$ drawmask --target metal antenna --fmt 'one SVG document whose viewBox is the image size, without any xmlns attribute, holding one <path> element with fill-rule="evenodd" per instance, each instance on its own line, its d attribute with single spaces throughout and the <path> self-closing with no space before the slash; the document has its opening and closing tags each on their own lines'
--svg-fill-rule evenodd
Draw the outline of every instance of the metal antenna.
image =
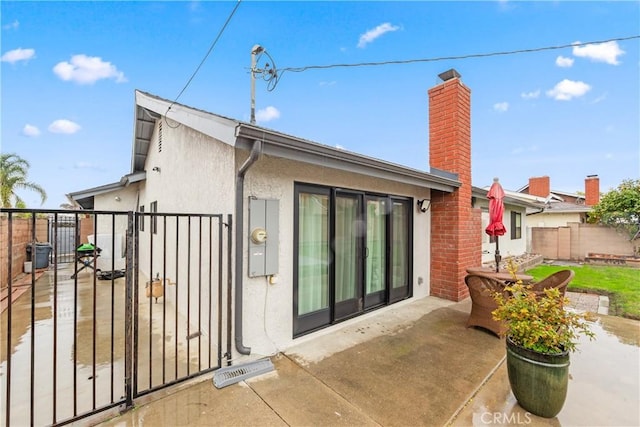
<svg viewBox="0 0 640 427">
<path fill-rule="evenodd" d="M 254 45 L 251 51 L 251 104 L 250 124 L 256 124 L 255 113 L 255 75 L 258 70 L 256 69 L 257 55 L 263 52 L 264 48 L 259 45 Z"/>
</svg>

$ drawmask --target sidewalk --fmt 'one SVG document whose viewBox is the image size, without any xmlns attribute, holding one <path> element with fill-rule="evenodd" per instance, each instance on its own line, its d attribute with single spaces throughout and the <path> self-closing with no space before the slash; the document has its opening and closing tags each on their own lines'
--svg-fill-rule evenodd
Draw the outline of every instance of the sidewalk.
<svg viewBox="0 0 640 427">
<path fill-rule="evenodd" d="M 572 355 L 571 377 L 566 405 L 556 418 L 548 420 L 527 413 L 518 406 L 510 391 L 504 364 L 504 341 L 481 330 L 464 328 L 471 301 L 452 303 L 435 298 L 425 298 L 390 307 L 345 324 L 340 330 L 320 334 L 272 358 L 276 371 L 220 389 L 214 388 L 211 378 L 172 389 L 163 398 L 156 394 L 153 401 L 140 402 L 137 408 L 105 422 L 103 426 L 209 426 L 213 425 L 246 426 L 371 425 L 375 426 L 510 425 L 591 425 L 614 426 L 640 425 L 637 403 L 640 399 L 639 381 L 640 339 L 640 322 L 603 315 L 594 327 L 598 340 L 582 342 L 581 351 Z"/>
</svg>

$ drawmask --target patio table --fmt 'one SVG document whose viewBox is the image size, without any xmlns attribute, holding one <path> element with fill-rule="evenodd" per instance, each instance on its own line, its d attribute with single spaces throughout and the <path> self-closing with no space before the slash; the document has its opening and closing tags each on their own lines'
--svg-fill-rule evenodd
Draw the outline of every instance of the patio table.
<svg viewBox="0 0 640 427">
<path fill-rule="evenodd" d="M 515 280 L 512 273 L 504 270 L 497 272 L 493 269 L 488 267 L 471 267 L 466 270 L 468 274 L 476 274 L 488 276 L 494 278 L 503 282 L 507 284 L 512 284 L 517 280 L 521 280 L 525 284 L 530 284 L 533 280 L 533 276 L 528 275 L 521 273 L 516 273 Z"/>
</svg>

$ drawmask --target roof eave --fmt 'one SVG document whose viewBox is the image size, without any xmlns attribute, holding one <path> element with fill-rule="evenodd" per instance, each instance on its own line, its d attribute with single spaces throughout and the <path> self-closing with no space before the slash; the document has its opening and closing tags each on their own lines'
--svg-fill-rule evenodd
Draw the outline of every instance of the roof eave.
<svg viewBox="0 0 640 427">
<path fill-rule="evenodd" d="M 417 186 L 447 192 L 453 192 L 462 185 L 459 181 L 380 160 L 298 138 L 260 127 L 244 123 L 239 123 L 236 130 L 237 141 L 236 147 L 250 150 L 255 140 L 263 141 L 263 154 L 310 164 L 324 166 L 353 173 L 357 173 Z"/>
</svg>

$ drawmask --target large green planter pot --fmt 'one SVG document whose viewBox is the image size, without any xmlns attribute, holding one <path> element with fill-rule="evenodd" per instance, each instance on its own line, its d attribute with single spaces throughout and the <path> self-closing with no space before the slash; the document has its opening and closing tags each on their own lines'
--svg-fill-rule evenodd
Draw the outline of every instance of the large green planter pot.
<svg viewBox="0 0 640 427">
<path fill-rule="evenodd" d="M 545 354 L 532 351 L 519 346 L 506 338 L 508 376 L 512 390 L 520 406 L 531 413 L 546 418 L 553 418 L 559 413 L 564 404 L 568 387 L 569 351 L 559 354 Z"/>
</svg>

